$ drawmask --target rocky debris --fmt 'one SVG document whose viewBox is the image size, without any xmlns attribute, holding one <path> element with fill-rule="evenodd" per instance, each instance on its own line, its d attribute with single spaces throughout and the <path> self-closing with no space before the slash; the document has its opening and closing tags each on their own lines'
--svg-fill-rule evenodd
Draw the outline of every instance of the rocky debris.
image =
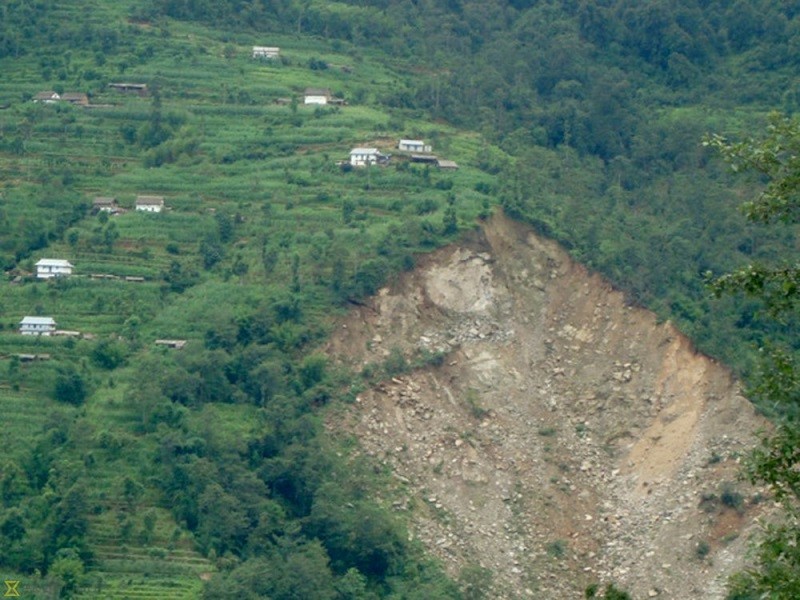
<svg viewBox="0 0 800 600">
<path fill-rule="evenodd" d="M 514 335 L 514 329 L 503 328 L 498 320 L 488 317 L 471 317 L 467 318 L 454 319 L 447 331 L 437 330 L 427 330 L 419 337 L 416 345 L 416 349 L 440 352 L 449 352 L 464 344 L 482 341 L 501 343 L 509 341 Z"/>
<path fill-rule="evenodd" d="M 750 501 L 757 492 L 736 481 L 738 459 L 752 443 L 752 432 L 760 423 L 725 369 L 693 351 L 691 344 L 668 324 L 658 324 L 652 314 L 628 306 L 621 295 L 574 263 L 559 249 L 500 217 L 494 219 L 471 245 L 441 250 L 424 266 L 379 294 L 372 309 L 353 313 L 331 342 L 331 353 L 360 365 L 374 358 L 376 349 L 400 348 L 409 353 L 422 350 L 447 354 L 442 364 L 388 380 L 358 395 L 348 428 L 359 436 L 363 451 L 393 471 L 399 484 L 390 506 L 410 515 L 414 533 L 454 576 L 466 565 L 479 565 L 493 572 L 493 598 L 581 598 L 587 584 L 613 582 L 638 597 L 723 598 L 726 577 L 744 564 L 747 534 L 762 506 Z M 735 485 L 742 502 L 734 509 L 719 501 L 721 485 Z"/>
</svg>

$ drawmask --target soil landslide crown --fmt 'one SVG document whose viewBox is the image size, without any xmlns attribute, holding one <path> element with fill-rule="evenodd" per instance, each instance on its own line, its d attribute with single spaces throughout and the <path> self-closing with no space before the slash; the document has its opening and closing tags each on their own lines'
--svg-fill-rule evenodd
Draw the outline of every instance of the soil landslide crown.
<svg viewBox="0 0 800 600">
<path fill-rule="evenodd" d="M 356 369 L 389 365 L 400 350 L 407 358 L 445 356 L 411 372 L 399 373 L 360 395 L 346 414 L 347 430 L 357 433 L 363 450 L 392 469 L 398 483 L 387 500 L 397 511 L 410 511 L 413 533 L 458 577 L 486 580 L 491 572 L 491 598 L 581 598 L 587 584 L 611 581 L 637 598 L 702 599 L 724 598 L 726 577 L 743 566 L 749 537 L 762 510 L 758 492 L 737 480 L 739 458 L 753 445 L 753 432 L 763 425 L 727 369 L 695 351 L 689 341 L 668 323 L 659 323 L 651 312 L 627 305 L 623 295 L 579 265 L 554 243 L 540 238 L 525 227 L 498 214 L 464 243 L 436 252 L 346 318 L 330 341 L 329 352 Z M 341 430 L 340 414 L 330 427 Z"/>
</svg>

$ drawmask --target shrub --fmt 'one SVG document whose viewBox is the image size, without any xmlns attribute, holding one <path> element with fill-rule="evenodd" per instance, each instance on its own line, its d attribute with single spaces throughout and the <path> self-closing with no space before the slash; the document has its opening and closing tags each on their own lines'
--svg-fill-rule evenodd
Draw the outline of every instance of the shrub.
<svg viewBox="0 0 800 600">
<path fill-rule="evenodd" d="M 105 369 L 113 369 L 121 365 L 125 362 L 127 355 L 127 348 L 123 343 L 107 339 L 101 341 L 96 345 L 91 354 L 92 361 L 98 366 Z"/>
<path fill-rule="evenodd" d="M 429 214 L 436 211 L 438 208 L 438 203 L 434 199 L 430 198 L 425 198 L 417 201 L 414 206 L 415 213 L 418 215 L 422 215 Z"/>
<path fill-rule="evenodd" d="M 452 189 L 453 185 L 453 181 L 448 179 L 444 179 L 436 182 L 435 187 L 440 190 L 448 190 Z"/>
<path fill-rule="evenodd" d="M 563 558 L 566 554 L 567 548 L 566 543 L 562 540 L 556 540 L 551 542 L 546 545 L 546 550 L 547 554 L 554 558 L 559 559 Z"/>
<path fill-rule="evenodd" d="M 480 420 L 484 418 L 488 415 L 489 411 L 480 405 L 480 399 L 477 390 L 473 389 L 468 389 L 465 399 L 470 413 L 474 418 Z"/>
<path fill-rule="evenodd" d="M 392 377 L 407 372 L 409 368 L 409 363 L 399 348 L 393 347 L 390 352 L 389 356 L 385 359 L 383 367 L 384 371 L 386 377 Z"/>
<path fill-rule="evenodd" d="M 82 405 L 88 395 L 88 388 L 81 374 L 73 368 L 68 368 L 62 370 L 57 376 L 54 389 L 54 395 L 56 400 L 76 406 Z"/>
<path fill-rule="evenodd" d="M 587 587 L 585 591 L 585 596 L 587 599 L 608 600 L 631 600 L 631 596 L 626 592 L 617 588 L 614 584 L 607 584 L 602 594 L 603 595 L 598 595 L 599 585 L 595 583 Z"/>
<path fill-rule="evenodd" d="M 495 190 L 494 186 L 490 183 L 483 181 L 475 183 L 474 187 L 475 191 L 486 195 L 493 194 Z"/>
<path fill-rule="evenodd" d="M 743 495 L 735 490 L 730 484 L 724 484 L 720 497 L 720 500 L 723 505 L 738 511 L 742 508 L 744 501 Z"/>
<path fill-rule="evenodd" d="M 711 549 L 708 543 L 704 541 L 699 541 L 695 549 L 695 553 L 698 559 L 703 559 L 709 554 Z"/>
</svg>

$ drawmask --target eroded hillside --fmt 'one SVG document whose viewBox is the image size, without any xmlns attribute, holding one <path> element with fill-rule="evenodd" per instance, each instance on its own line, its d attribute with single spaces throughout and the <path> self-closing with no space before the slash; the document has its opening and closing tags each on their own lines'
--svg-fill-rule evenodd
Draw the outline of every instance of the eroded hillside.
<svg viewBox="0 0 800 600">
<path fill-rule="evenodd" d="M 742 566 L 755 518 L 764 510 L 757 493 L 737 480 L 738 458 L 752 443 L 752 432 L 762 424 L 727 369 L 693 350 L 692 344 L 669 323 L 659 323 L 651 312 L 627 305 L 622 294 L 572 261 L 562 249 L 501 216 L 496 216 L 468 241 L 426 257 L 419 268 L 383 290 L 367 305 L 352 313 L 333 336 L 329 352 L 357 368 L 383 361 L 399 349 L 408 357 L 425 352 L 445 352 L 444 362 L 400 375 L 360 394 L 347 419 L 365 451 L 392 469 L 399 483 L 388 501 L 399 511 L 411 511 L 414 532 L 457 576 L 464 567 L 482 567 L 493 572 L 492 598 L 579 598 L 589 583 L 612 581 L 638 597 L 722 598 L 727 575 Z"/>
</svg>

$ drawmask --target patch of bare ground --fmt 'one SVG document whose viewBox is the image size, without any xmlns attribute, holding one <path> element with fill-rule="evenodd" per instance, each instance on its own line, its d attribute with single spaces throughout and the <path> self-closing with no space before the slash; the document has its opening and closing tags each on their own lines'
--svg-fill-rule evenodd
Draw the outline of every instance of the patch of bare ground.
<svg viewBox="0 0 800 600">
<path fill-rule="evenodd" d="M 668 323 L 659 323 L 652 313 L 632 306 L 605 281 L 571 260 L 555 243 L 537 237 L 528 228 L 497 215 L 469 240 L 426 257 L 414 272 L 406 274 L 344 319 L 327 347 L 332 356 L 355 369 L 384 361 L 394 349 L 410 357 L 443 352 L 443 361 L 388 380 L 360 394 L 344 419 L 339 415 L 329 427 L 357 434 L 361 450 L 392 469 L 399 482 L 390 501 L 397 511 L 409 511 L 413 532 L 456 578 L 464 567 L 482 566 L 493 574 L 491 598 L 580 598 L 588 583 L 613 582 L 638 597 L 723 599 L 726 577 L 744 565 L 748 535 L 764 505 L 753 501 L 757 491 L 736 480 L 739 458 L 753 443 L 752 431 L 763 425 L 726 368 L 694 350 L 690 341 Z"/>
</svg>

